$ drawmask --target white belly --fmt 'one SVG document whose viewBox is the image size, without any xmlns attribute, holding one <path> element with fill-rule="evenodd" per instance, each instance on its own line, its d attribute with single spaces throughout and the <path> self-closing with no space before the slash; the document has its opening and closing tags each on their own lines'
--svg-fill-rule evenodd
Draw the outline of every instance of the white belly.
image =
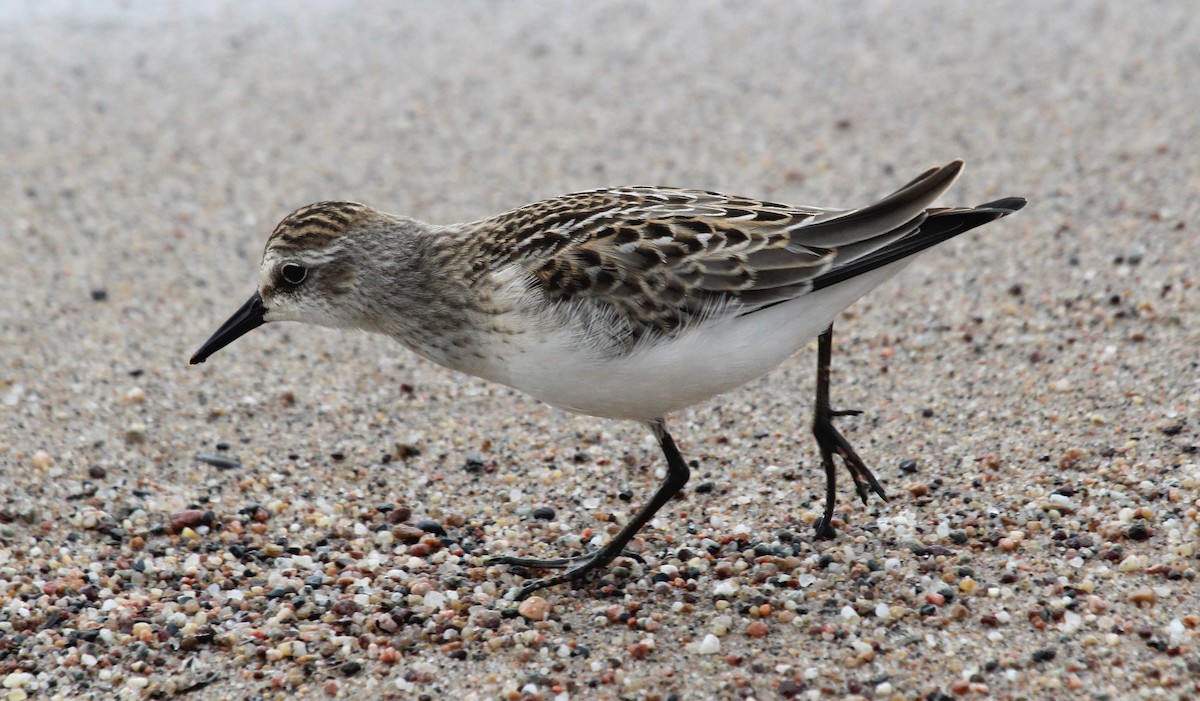
<svg viewBox="0 0 1200 701">
<path fill-rule="evenodd" d="M 729 316 L 713 319 L 670 341 L 650 346 L 623 357 L 600 358 L 580 347 L 570 328 L 551 334 L 490 366 L 468 370 L 476 374 L 511 386 L 549 404 L 573 412 L 603 417 L 648 421 L 711 398 L 764 375 L 829 326 L 839 313 L 858 298 L 900 270 L 908 259 L 819 291 L 745 316 Z"/>
</svg>

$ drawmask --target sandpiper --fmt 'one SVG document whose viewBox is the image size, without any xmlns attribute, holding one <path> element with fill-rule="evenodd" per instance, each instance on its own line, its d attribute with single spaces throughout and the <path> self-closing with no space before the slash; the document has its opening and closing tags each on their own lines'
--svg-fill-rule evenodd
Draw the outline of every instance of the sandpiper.
<svg viewBox="0 0 1200 701">
<path fill-rule="evenodd" d="M 879 201 L 858 209 L 795 206 L 705 191 L 652 187 L 622 187 L 581 192 L 530 204 L 484 220 L 463 224 L 433 225 L 352 202 L 322 202 L 303 207 L 284 218 L 267 240 L 255 293 L 190 359 L 193 365 L 265 322 L 296 321 L 384 333 L 422 356 L 447 367 L 516 388 L 551 405 L 577 413 L 643 422 L 656 437 L 667 462 L 667 475 L 655 494 L 609 542 L 593 552 L 547 560 L 508 556 L 493 558 L 492 563 L 564 570 L 556 575 L 528 582 L 514 594 L 518 599 L 545 587 L 579 579 L 616 558 L 634 536 L 687 482 L 690 470 L 667 429 L 665 415 L 733 389 L 770 371 L 816 336 L 819 340 L 813 429 L 826 477 L 825 509 L 816 533 L 830 538 L 836 495 L 834 453 L 841 458 L 865 504 L 870 491 L 887 500 L 882 486 L 832 422 L 834 418 L 860 412 L 831 409 L 829 391 L 833 320 L 843 309 L 900 270 L 923 250 L 1024 207 L 1025 199 L 1013 197 L 965 208 L 930 208 L 961 172 L 961 160 L 928 171 Z"/>
</svg>

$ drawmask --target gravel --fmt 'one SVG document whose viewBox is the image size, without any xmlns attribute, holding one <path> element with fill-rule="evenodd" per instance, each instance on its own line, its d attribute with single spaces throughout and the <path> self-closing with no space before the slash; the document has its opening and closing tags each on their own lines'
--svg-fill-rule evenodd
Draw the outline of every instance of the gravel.
<svg viewBox="0 0 1200 701">
<path fill-rule="evenodd" d="M 0 80 L 6 95 L 0 158 L 0 584 L 0 699 L 282 698 L 639 699 L 705 698 L 1192 697 L 1200 693 L 1200 587 L 1195 583 L 1200 535 L 1200 282 L 1195 273 L 1200 186 L 1197 22 L 1188 3 L 933 3 L 604 3 L 326 4 L 57 2 L 0 4 Z M 673 434 L 693 468 L 693 487 L 668 505 L 610 569 L 578 589 L 554 587 L 518 604 L 503 597 L 538 572 L 487 564 L 487 555 L 561 556 L 604 541 L 654 490 L 664 466 L 641 427 L 563 414 L 507 389 L 441 370 L 383 338 L 287 325 L 257 331 L 198 368 L 186 358 L 251 291 L 262 243 L 277 219 L 310 200 L 349 198 L 437 222 L 473 219 L 546 196 L 608 184 L 659 184 L 715 189 L 806 204 L 857 205 L 957 156 L 969 165 L 948 203 L 1026 195 L 1028 209 L 944 246 L 850 309 L 837 327 L 833 401 L 865 412 L 839 424 L 884 483 L 891 500 L 860 504 L 842 479 L 834 540 L 814 539 L 825 484 L 809 429 L 814 353 L 802 352 L 761 381 L 670 418 Z"/>
</svg>

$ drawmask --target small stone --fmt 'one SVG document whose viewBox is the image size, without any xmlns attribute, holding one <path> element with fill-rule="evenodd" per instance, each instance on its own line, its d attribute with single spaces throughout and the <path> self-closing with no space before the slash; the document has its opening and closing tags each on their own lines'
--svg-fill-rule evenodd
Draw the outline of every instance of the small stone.
<svg viewBox="0 0 1200 701">
<path fill-rule="evenodd" d="M 394 525 L 400 524 L 406 522 L 412 516 L 411 508 L 406 505 L 397 505 L 388 512 L 387 517 L 388 522 Z"/>
<path fill-rule="evenodd" d="M 493 630 L 499 628 L 502 621 L 500 613 L 494 610 L 482 607 L 478 607 L 477 609 L 473 609 L 470 615 L 469 621 L 473 624 L 481 628 Z"/>
<path fill-rule="evenodd" d="M 146 425 L 139 423 L 135 423 L 128 426 L 125 430 L 124 435 L 124 439 L 127 444 L 134 445 L 145 443 L 146 439 Z"/>
<path fill-rule="evenodd" d="M 1131 539 L 1137 541 L 1143 541 L 1149 539 L 1153 534 L 1151 529 L 1144 523 L 1136 523 L 1128 528 L 1126 535 Z"/>
<path fill-rule="evenodd" d="M 543 597 L 537 596 L 532 596 L 519 603 L 518 612 L 522 617 L 532 621 L 540 621 L 544 619 L 549 608 L 549 603 Z"/>
<path fill-rule="evenodd" d="M 918 465 L 916 460 L 911 458 L 907 458 L 900 461 L 899 467 L 902 472 L 909 473 L 914 473 L 918 471 Z"/>
<path fill-rule="evenodd" d="M 653 644 L 652 639 L 647 639 L 627 646 L 627 652 L 635 659 L 643 659 L 649 655 L 653 650 Z"/>
<path fill-rule="evenodd" d="M 391 532 L 396 539 L 407 543 L 414 543 L 418 541 L 425 535 L 425 531 L 411 525 L 401 523 L 392 527 Z"/>
<path fill-rule="evenodd" d="M 219 469 L 226 470 L 239 468 L 242 464 L 238 460 L 224 456 L 204 453 L 199 453 L 194 457 L 199 461 L 213 466 Z"/>
<path fill-rule="evenodd" d="M 107 300 L 108 296 L 107 290 L 102 288 L 96 288 L 91 290 L 90 296 L 93 301 L 101 302 Z"/>
<path fill-rule="evenodd" d="M 417 445 L 410 443 L 401 442 L 396 444 L 395 449 L 395 457 L 402 460 L 407 460 L 421 455 L 421 451 Z"/>
<path fill-rule="evenodd" d="M 764 638 L 769 632 L 768 626 L 762 621 L 754 621 L 749 624 L 746 629 L 746 635 L 752 638 Z"/>
<path fill-rule="evenodd" d="M 170 513 L 168 523 L 171 530 L 176 533 L 180 532 L 185 528 L 189 528 L 193 529 L 203 525 L 210 525 L 213 519 L 213 515 L 211 511 L 208 512 L 197 509 L 186 509 L 175 511 Z"/>
<path fill-rule="evenodd" d="M 435 521 L 427 519 L 416 522 L 416 527 L 421 530 L 441 536 L 445 536 L 446 532 L 443 526 Z"/>
<path fill-rule="evenodd" d="M 532 513 L 532 517 L 537 520 L 550 521 L 554 519 L 557 514 L 553 508 L 546 506 L 535 508 Z"/>
<path fill-rule="evenodd" d="M 699 654 L 710 655 L 720 653 L 721 645 L 719 638 L 715 635 L 709 632 L 705 637 L 698 645 L 696 650 Z"/>
<path fill-rule="evenodd" d="M 423 605 L 438 611 L 445 609 L 448 598 L 442 591 L 434 590 L 428 593 L 424 596 L 422 601 Z"/>
<path fill-rule="evenodd" d="M 5 676 L 2 684 L 3 688 L 10 689 L 21 688 L 34 679 L 33 674 L 21 671 L 14 671 Z"/>
<path fill-rule="evenodd" d="M 1157 595 L 1153 589 L 1149 587 L 1136 589 L 1127 596 L 1127 601 L 1139 605 L 1152 605 L 1156 603 L 1157 599 Z"/>
<path fill-rule="evenodd" d="M 146 395 L 142 389 L 138 387 L 135 387 L 126 392 L 122 399 L 123 403 L 136 404 L 145 403 Z"/>
<path fill-rule="evenodd" d="M 739 585 L 735 580 L 729 579 L 721 582 L 714 588 L 713 593 L 715 597 L 722 598 L 731 598 L 739 590 Z"/>
<path fill-rule="evenodd" d="M 93 479 L 104 479 L 107 475 L 107 470 L 102 466 L 98 465 L 94 465 L 88 468 L 88 476 Z"/>
<path fill-rule="evenodd" d="M 40 470 L 46 469 L 53 465 L 54 462 L 52 457 L 44 450 L 37 450 L 30 459 L 34 467 Z"/>
</svg>

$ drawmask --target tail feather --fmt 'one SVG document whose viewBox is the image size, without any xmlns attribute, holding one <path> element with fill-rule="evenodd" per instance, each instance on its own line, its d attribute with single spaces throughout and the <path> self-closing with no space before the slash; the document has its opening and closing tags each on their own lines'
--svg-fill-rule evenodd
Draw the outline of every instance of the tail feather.
<svg viewBox="0 0 1200 701">
<path fill-rule="evenodd" d="M 822 218 L 806 223 L 798 233 L 804 245 L 835 248 L 876 236 L 881 232 L 893 231 L 920 216 L 952 185 L 962 171 L 963 164 L 960 159 L 941 167 L 930 169 L 893 193 L 868 206 Z"/>
<path fill-rule="evenodd" d="M 1028 201 L 1019 197 L 1010 197 L 983 204 L 973 208 L 930 209 L 928 216 L 916 230 L 899 240 L 862 257 L 850 260 L 847 264 L 833 267 L 813 280 L 813 290 L 819 290 L 909 257 L 974 228 L 1016 212 L 1025 206 Z"/>
</svg>

